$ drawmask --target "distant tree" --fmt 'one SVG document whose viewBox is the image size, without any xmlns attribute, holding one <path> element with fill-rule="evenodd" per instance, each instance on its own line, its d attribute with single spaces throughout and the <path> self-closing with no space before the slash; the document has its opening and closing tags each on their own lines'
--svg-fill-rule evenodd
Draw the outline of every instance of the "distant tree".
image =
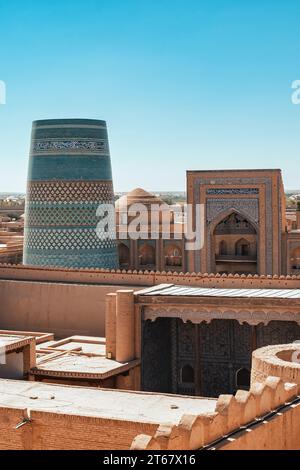
<svg viewBox="0 0 300 470">
<path fill-rule="evenodd" d="M 162 195 L 164 196 L 160 196 L 160 197 L 166 204 L 171 205 L 174 203 L 174 200 L 172 196 L 170 195 Z"/>
<path fill-rule="evenodd" d="M 291 209 L 295 209 L 296 207 L 296 203 L 295 199 L 291 199 L 290 197 L 286 196 L 286 204 L 287 208 Z"/>
</svg>

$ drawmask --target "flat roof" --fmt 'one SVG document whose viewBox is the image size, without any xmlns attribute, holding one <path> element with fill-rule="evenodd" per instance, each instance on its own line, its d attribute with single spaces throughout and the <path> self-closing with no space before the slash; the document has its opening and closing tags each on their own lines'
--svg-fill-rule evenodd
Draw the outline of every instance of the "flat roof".
<svg viewBox="0 0 300 470">
<path fill-rule="evenodd" d="M 37 358 L 37 365 L 29 371 L 34 375 L 40 375 L 56 377 L 86 378 L 95 379 L 104 379 L 120 373 L 125 372 L 141 362 L 138 360 L 122 363 L 109 359 L 104 356 L 91 356 L 81 353 L 67 351 L 65 352 L 45 354 Z"/>
<path fill-rule="evenodd" d="M 41 344 L 54 339 L 54 334 L 52 333 L 38 332 L 25 331 L 13 330 L 0 330 L 0 335 L 12 336 L 17 337 L 15 336 L 28 337 L 34 337 L 36 341 L 36 345 Z"/>
<path fill-rule="evenodd" d="M 7 380 L 3 379 L 0 382 L 0 406 L 10 408 L 27 408 L 37 411 L 71 415 L 131 421 L 145 423 L 161 424 L 165 423 L 178 424 L 184 414 L 198 415 L 204 413 L 214 412 L 217 400 L 214 399 L 142 392 L 119 391 L 117 390 L 67 386 L 37 382 Z"/>
<path fill-rule="evenodd" d="M 247 298 L 269 298 L 292 299 L 300 299 L 300 289 L 240 289 L 222 288 L 224 289 L 216 288 L 202 288 L 169 284 L 162 284 L 136 292 L 136 295 L 143 296 L 184 296 L 207 297 L 226 297 L 232 298 L 236 297 Z"/>
<path fill-rule="evenodd" d="M 230 173 L 234 172 L 235 173 L 239 173 L 237 172 L 243 173 L 248 172 L 246 173 L 252 172 L 250 173 L 257 172 L 282 172 L 282 170 L 278 168 L 267 168 L 263 169 L 259 168 L 255 169 L 254 168 L 250 169 L 242 169 L 238 168 L 240 169 L 226 169 L 206 170 L 186 170 L 187 173 L 191 172 L 206 173 Z"/>
<path fill-rule="evenodd" d="M 73 336 L 57 341 L 53 341 L 40 345 L 37 350 L 38 354 L 36 367 L 32 368 L 30 373 L 34 375 L 39 375 L 61 378 L 65 377 L 93 379 L 98 380 L 104 379 L 127 371 L 141 362 L 138 360 L 130 361 L 125 363 L 121 363 L 106 357 L 106 351 L 105 338 L 99 337 Z"/>
<path fill-rule="evenodd" d="M 106 340 L 104 337 L 100 337 L 84 336 L 76 335 L 59 340 L 48 342 L 47 346 L 56 350 L 69 351 L 74 350 L 80 351 L 83 353 L 92 353 L 105 356 L 106 352 L 106 346 L 105 348 Z M 43 349 L 43 343 L 38 349 Z"/>
<path fill-rule="evenodd" d="M 16 350 L 24 347 L 34 341 L 34 337 L 22 335 L 2 334 L 0 334 L 0 349 L 4 350 L 7 352 Z"/>
</svg>

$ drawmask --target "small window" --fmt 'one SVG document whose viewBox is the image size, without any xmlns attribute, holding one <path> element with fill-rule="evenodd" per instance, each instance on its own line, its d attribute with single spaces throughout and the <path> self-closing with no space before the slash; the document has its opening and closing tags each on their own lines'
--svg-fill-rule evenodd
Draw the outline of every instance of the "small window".
<svg viewBox="0 0 300 470">
<path fill-rule="evenodd" d="M 236 374 L 236 388 L 240 389 L 244 389 L 248 390 L 248 389 L 250 386 L 250 373 L 249 369 L 245 368 L 242 368 L 238 370 Z"/>
<path fill-rule="evenodd" d="M 184 383 L 194 383 L 195 378 L 194 375 L 194 371 L 193 367 L 189 365 L 186 365 L 182 367 L 181 372 L 181 382 Z"/>
</svg>

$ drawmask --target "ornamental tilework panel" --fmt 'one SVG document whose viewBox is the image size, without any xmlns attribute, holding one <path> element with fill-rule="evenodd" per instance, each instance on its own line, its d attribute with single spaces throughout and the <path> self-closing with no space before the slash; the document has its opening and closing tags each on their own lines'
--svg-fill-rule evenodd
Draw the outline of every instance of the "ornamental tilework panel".
<svg viewBox="0 0 300 470">
<path fill-rule="evenodd" d="M 108 153 L 108 146 L 106 141 L 102 140 L 85 140 L 73 139 L 71 140 L 34 140 L 32 147 L 32 153 L 39 154 L 45 152 L 47 153 L 52 152 L 56 152 L 68 150 L 75 151 L 84 151 L 100 153 Z"/>
<path fill-rule="evenodd" d="M 208 397 L 216 397 L 223 393 L 236 393 L 236 374 L 239 369 L 244 368 L 250 370 L 252 349 L 251 341 L 252 327 L 247 324 L 240 325 L 236 320 L 214 320 L 207 324 L 203 322 L 197 325 L 190 322 L 184 322 L 178 318 L 159 318 L 154 321 L 143 321 L 142 326 L 143 330 L 142 353 L 142 389 L 146 391 L 172 392 L 181 394 L 198 395 Z M 182 380 L 182 371 L 185 366 L 191 367 L 194 371 L 194 382 L 186 382 Z"/>
<path fill-rule="evenodd" d="M 79 181 L 83 182 L 88 181 L 93 181 L 97 179 L 112 181 L 111 164 L 109 155 L 99 155 L 79 153 L 73 153 L 69 151 L 66 151 L 62 154 L 31 155 L 29 162 L 29 169 L 30 181 L 71 181 Z"/>
<path fill-rule="evenodd" d="M 158 318 L 155 322 L 147 321 L 142 321 L 142 374 L 141 378 L 142 382 L 142 390 L 154 392 L 167 393 L 171 393 L 172 383 L 171 346 L 171 324 L 170 319 L 164 318 Z"/>
<path fill-rule="evenodd" d="M 70 207 L 66 207 L 61 204 L 53 207 L 45 206 L 37 207 L 31 204 L 30 204 L 28 212 L 27 223 L 27 227 L 71 226 L 96 226 L 99 220 L 99 218 L 95 215 L 99 204 L 89 204 L 91 205 L 84 204 L 70 205 Z"/>
<path fill-rule="evenodd" d="M 259 220 L 259 203 L 258 199 L 216 199 L 207 199 L 207 220 L 210 224 L 218 215 L 227 210 L 232 208 L 245 214 L 258 224 Z"/>
<path fill-rule="evenodd" d="M 258 195 L 259 193 L 259 189 L 257 188 L 215 188 L 211 189 L 207 189 L 206 192 L 207 195 L 251 195 L 255 194 Z"/>
<path fill-rule="evenodd" d="M 72 268 L 81 268 L 85 267 L 92 268 L 99 268 L 99 265 L 107 265 L 111 264 L 111 260 L 114 255 L 114 250 L 110 253 L 89 252 L 88 250 L 84 250 L 84 254 L 77 253 L 72 255 Z M 47 257 L 45 257 L 45 254 L 39 254 L 33 253 L 29 250 L 30 259 L 32 265 L 43 266 L 57 266 L 58 260 L 59 258 L 59 267 L 68 268 L 70 267 L 70 254 L 60 252 L 58 253 L 54 252 L 52 253 L 48 251 L 47 253 Z"/>
<path fill-rule="evenodd" d="M 98 237 L 94 228 L 88 229 L 51 229 L 31 229 L 33 228 L 25 230 L 25 238 L 26 248 L 44 250 L 50 249 L 67 250 L 93 249 L 112 248 L 116 246 L 116 241 L 109 238 L 104 238 L 104 234 L 100 234 L 103 236 Z"/>
<path fill-rule="evenodd" d="M 32 181 L 28 184 L 27 195 L 30 202 L 40 202 L 53 201 L 66 203 L 75 201 L 82 202 L 86 201 L 90 202 L 109 201 L 114 199 L 113 186 L 112 181 L 62 181 L 56 180 L 58 181 Z"/>
<path fill-rule="evenodd" d="M 33 265 L 84 268 L 118 268 L 118 259 L 114 218 L 109 216 L 110 224 L 101 228 L 99 216 L 96 211 L 100 205 L 109 206 L 114 217 L 114 196 L 106 125 L 103 121 L 77 120 L 58 120 L 36 121 L 33 125 L 31 150 L 29 166 L 25 216 L 24 245 L 24 264 Z"/>
</svg>

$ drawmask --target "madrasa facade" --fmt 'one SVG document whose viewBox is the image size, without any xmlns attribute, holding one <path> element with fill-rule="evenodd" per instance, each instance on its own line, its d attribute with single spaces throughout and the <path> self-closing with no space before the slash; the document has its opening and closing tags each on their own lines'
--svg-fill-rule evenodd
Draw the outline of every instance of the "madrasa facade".
<svg viewBox="0 0 300 470">
<path fill-rule="evenodd" d="M 174 219 L 171 227 L 169 240 L 165 238 L 161 225 L 158 239 L 151 239 L 150 228 L 139 240 L 118 240 L 120 268 L 127 269 L 155 271 L 197 272 L 221 274 L 272 275 L 296 275 L 300 273 L 300 211 L 287 212 L 281 171 L 276 169 L 265 170 L 187 171 L 187 204 L 193 209 L 188 215 L 193 218 L 191 226 L 196 230 L 196 207 L 201 204 L 203 216 L 201 229 L 203 242 L 200 248 L 187 251 L 185 239 L 176 240 Z M 120 208 L 132 204 L 141 203 L 147 206 L 164 202 L 157 197 L 139 188 L 129 193 L 126 198 L 122 197 L 116 202 L 117 222 Z M 120 235 L 119 224 L 117 223 L 117 234 Z"/>
</svg>

